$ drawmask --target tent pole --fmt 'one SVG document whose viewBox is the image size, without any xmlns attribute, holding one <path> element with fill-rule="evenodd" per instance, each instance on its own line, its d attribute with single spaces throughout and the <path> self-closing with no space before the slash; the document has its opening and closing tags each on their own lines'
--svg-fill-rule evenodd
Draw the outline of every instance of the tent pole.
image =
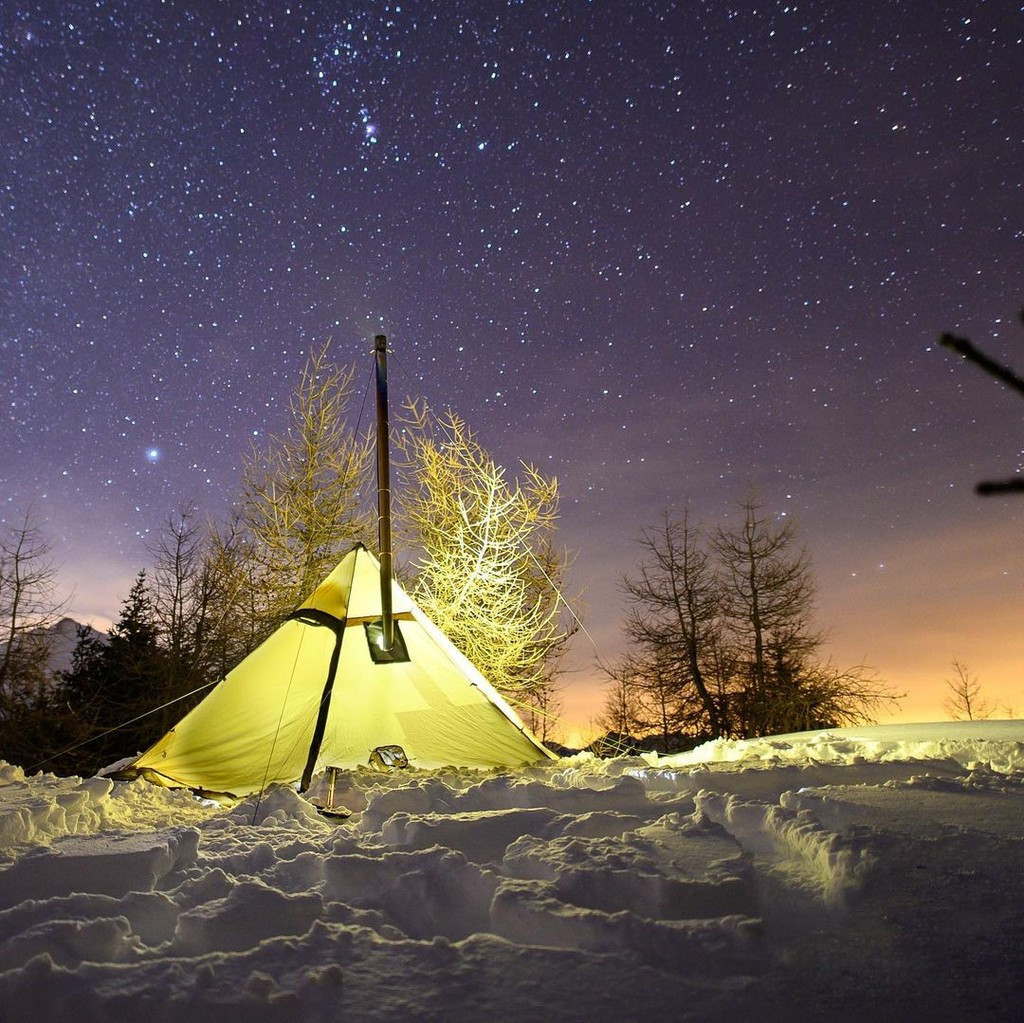
<svg viewBox="0 0 1024 1023">
<path fill-rule="evenodd" d="M 381 598 L 382 620 L 381 646 L 384 651 L 390 651 L 394 641 L 394 627 L 391 584 L 393 572 L 389 446 L 388 396 L 386 347 L 387 341 L 386 334 L 375 336 L 377 433 L 376 439 L 378 504 L 378 540 L 381 574 Z"/>
</svg>

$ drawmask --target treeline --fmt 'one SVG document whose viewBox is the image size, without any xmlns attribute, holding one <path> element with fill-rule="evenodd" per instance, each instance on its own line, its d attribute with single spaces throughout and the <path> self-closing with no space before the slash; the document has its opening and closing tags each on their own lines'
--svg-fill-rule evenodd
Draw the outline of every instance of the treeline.
<svg viewBox="0 0 1024 1023">
<path fill-rule="evenodd" d="M 171 514 L 151 552 L 152 563 L 139 574 L 108 637 L 82 630 L 70 669 L 47 678 L 46 629 L 64 610 L 54 595 L 52 552 L 39 527 L 27 518 L 0 538 L 0 758 L 30 767 L 85 774 L 149 746 L 300 604 L 357 541 L 376 549 L 372 437 L 351 421 L 355 368 L 333 365 L 326 346 L 312 353 L 291 397 L 286 429 L 246 455 L 239 491 L 225 524 L 209 524 L 192 505 Z M 449 411 L 436 418 L 420 403 L 411 403 L 399 417 L 393 440 L 393 462 L 401 483 L 395 490 L 395 531 L 406 557 L 399 574 L 418 602 L 499 689 L 516 703 L 542 738 L 551 723 L 556 665 L 573 627 L 560 592 L 570 558 L 556 543 L 558 483 L 525 463 L 518 478 L 508 478 L 461 419 Z"/>
<path fill-rule="evenodd" d="M 331 363 L 326 346 L 312 353 L 291 396 L 285 430 L 245 455 L 238 494 L 219 524 L 208 523 L 191 504 L 168 516 L 107 638 L 83 629 L 70 668 L 48 678 L 47 630 L 65 609 L 57 598 L 50 545 L 30 517 L 0 533 L 0 758 L 28 767 L 85 774 L 147 748 L 300 604 L 357 541 L 376 549 L 372 437 L 350 420 L 356 370 Z M 641 565 L 626 581 L 628 651 L 607 669 L 609 691 L 599 723 L 621 751 L 637 741 L 668 751 L 711 737 L 746 737 L 865 721 L 895 697 L 865 668 L 838 669 L 820 654 L 822 638 L 813 625 L 814 584 L 808 556 L 790 522 L 769 516 L 756 499 L 748 499 L 736 521 L 712 529 L 668 517 L 641 535 Z M 540 738 L 547 739 L 557 716 L 556 674 L 560 655 L 579 620 L 562 595 L 570 557 L 556 542 L 559 495 L 557 481 L 524 464 L 516 478 L 508 478 L 462 419 L 448 411 L 436 417 L 415 401 L 398 416 L 392 443 L 397 548 L 405 556 L 398 573 L 421 607 L 517 708 Z"/>
<path fill-rule="evenodd" d="M 823 636 L 813 625 L 814 584 L 809 555 L 799 541 L 793 521 L 770 516 L 755 496 L 742 503 L 737 521 L 711 529 L 691 522 L 687 512 L 676 520 L 666 515 L 658 527 L 644 530 L 640 542 L 644 557 L 636 573 L 623 580 L 629 608 L 625 627 L 630 646 L 626 656 L 606 669 L 610 685 L 599 724 L 623 747 L 641 739 L 669 752 L 715 737 L 750 737 L 853 724 L 872 720 L 880 708 L 899 699 L 863 665 L 840 669 L 820 654 Z"/>
</svg>

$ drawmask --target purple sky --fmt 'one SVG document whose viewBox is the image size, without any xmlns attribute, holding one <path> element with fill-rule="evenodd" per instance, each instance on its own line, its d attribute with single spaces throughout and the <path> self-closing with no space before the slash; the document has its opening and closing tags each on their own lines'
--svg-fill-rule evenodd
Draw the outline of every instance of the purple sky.
<svg viewBox="0 0 1024 1023">
<path fill-rule="evenodd" d="M 392 391 L 454 406 L 509 469 L 525 458 L 561 480 L 564 542 L 578 553 L 570 588 L 584 597 L 587 627 L 604 659 L 620 651 L 621 575 L 637 562 L 636 534 L 668 508 L 718 524 L 756 484 L 772 512 L 796 518 L 817 566 L 820 620 L 838 662 L 867 661 L 907 696 L 905 716 L 938 718 L 952 658 L 967 662 L 993 698 L 1020 711 L 1024 582 L 1020 536 L 1024 499 L 975 497 L 974 482 L 1024 472 L 1021 399 L 935 345 L 941 331 L 965 332 L 993 356 L 1024 370 L 1024 174 L 1024 16 L 1020 3 L 474 3 L 70 2 L 0 7 L 0 402 L 0 516 L 9 523 L 29 509 L 48 524 L 79 617 L 113 618 L 159 524 L 187 499 L 219 517 L 237 490 L 242 452 L 284 423 L 285 401 L 311 345 L 330 337 L 338 360 L 369 365 L 369 338 L 383 330 L 392 341 Z M 595 648 L 580 638 L 565 698 L 569 718 L 581 724 L 593 713 Z"/>
</svg>

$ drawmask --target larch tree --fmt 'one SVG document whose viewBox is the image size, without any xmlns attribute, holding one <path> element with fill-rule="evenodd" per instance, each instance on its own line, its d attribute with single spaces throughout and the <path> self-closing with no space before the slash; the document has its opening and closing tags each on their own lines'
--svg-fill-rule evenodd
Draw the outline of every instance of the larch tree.
<svg viewBox="0 0 1024 1023">
<path fill-rule="evenodd" d="M 460 418 L 449 412 L 441 422 L 430 417 L 423 403 L 413 403 L 391 439 L 396 473 L 403 476 L 396 494 L 394 530 L 408 556 L 399 573 L 422 608 L 498 689 L 541 721 L 552 708 L 555 665 L 572 631 L 560 591 L 569 558 L 554 542 L 558 507 L 558 482 L 525 464 L 516 480 L 509 479 Z M 247 458 L 237 518 L 213 537 L 208 562 L 214 581 L 208 647 L 227 668 L 261 642 L 325 577 L 351 545 L 360 540 L 373 549 L 374 519 L 367 493 L 374 447 L 372 438 L 352 425 L 348 416 L 354 371 L 331 366 L 326 347 L 313 352 L 289 404 L 289 427 Z"/>
<path fill-rule="evenodd" d="M 211 531 L 208 548 L 204 561 L 204 572 L 209 590 L 209 606 L 208 629 L 204 638 L 202 658 L 207 679 L 221 678 L 261 643 L 274 628 L 275 623 L 268 618 L 267 608 L 271 603 L 266 594 L 266 581 L 261 575 L 260 564 L 253 552 L 254 544 L 247 532 L 240 512 L 236 509 L 225 524 Z"/>
<path fill-rule="evenodd" d="M 219 573 L 219 535 L 206 524 L 198 521 L 196 506 L 189 503 L 168 517 L 151 550 L 153 565 L 151 592 L 154 617 L 166 655 L 163 694 L 165 700 L 175 702 L 162 717 L 167 725 L 183 715 L 199 698 L 198 694 L 185 702 L 178 702 L 188 694 L 221 677 L 226 671 L 217 655 L 217 639 L 227 613 L 225 588 L 228 584 Z"/>
<path fill-rule="evenodd" d="M 358 435 L 348 420 L 355 368 L 339 368 L 328 360 L 328 344 L 311 353 L 289 404 L 289 421 L 284 433 L 273 435 L 264 448 L 254 448 L 244 465 L 241 516 L 249 544 L 248 556 L 255 564 L 265 630 L 269 632 L 309 594 L 355 542 L 369 539 L 372 523 L 366 512 L 363 490 L 367 482 L 372 448 L 368 435 Z"/>
<path fill-rule="evenodd" d="M 167 519 L 150 552 L 154 560 L 152 592 L 155 616 L 161 630 L 171 660 L 183 665 L 190 661 L 196 643 L 195 630 L 201 632 L 204 613 L 201 591 L 196 584 L 202 573 L 204 558 L 203 541 L 206 535 L 195 523 L 195 505 L 187 504 Z"/>
<path fill-rule="evenodd" d="M 896 705 L 901 698 L 863 664 L 840 669 L 819 654 L 824 638 L 813 626 L 815 588 L 809 553 L 800 542 L 792 519 L 780 525 L 764 512 L 764 504 L 751 495 L 741 505 L 742 520 L 738 528 L 717 530 L 713 542 L 724 576 L 724 615 L 733 638 L 731 655 L 739 676 L 733 701 L 742 724 L 742 734 L 749 736 L 856 724 L 871 721 L 880 709 Z"/>
<path fill-rule="evenodd" d="M 412 593 L 423 610 L 501 692 L 527 704 L 546 702 L 557 660 L 572 630 L 562 619 L 561 587 L 569 558 L 554 542 L 558 508 L 558 483 L 524 462 L 519 479 L 509 480 L 463 420 L 450 411 L 435 421 L 421 401 L 406 406 L 404 426 L 395 440 L 396 466 L 405 476 L 396 501 L 402 538 L 415 555 L 407 568 L 413 573 Z"/>
<path fill-rule="evenodd" d="M 631 601 L 624 630 L 632 644 L 626 658 L 631 671 L 612 673 L 619 683 L 626 678 L 638 694 L 655 694 L 667 711 L 666 694 L 676 694 L 677 719 L 689 734 L 751 736 L 863 722 L 898 698 L 863 665 L 840 670 L 818 654 L 823 638 L 812 626 L 814 586 L 809 557 L 790 521 L 781 525 L 767 517 L 758 501 L 752 497 L 742 504 L 740 524 L 708 533 L 691 524 L 686 514 L 677 522 L 666 517 L 660 528 L 643 532 L 640 542 L 647 556 L 637 573 L 627 578 L 626 589 Z"/>
<path fill-rule="evenodd" d="M 684 703 L 696 707 L 699 728 L 713 736 L 728 735 L 728 703 L 724 691 L 713 691 L 714 663 L 710 660 L 716 650 L 720 634 L 723 596 L 717 569 L 705 545 L 702 529 L 690 523 L 688 509 L 677 522 L 665 514 L 659 528 L 643 530 L 639 543 L 646 556 L 634 575 L 626 577 L 623 585 L 630 602 L 624 631 L 636 650 L 641 652 L 649 670 L 635 674 L 658 696 L 663 708 L 669 692 L 675 690 L 681 718 Z"/>
<path fill-rule="evenodd" d="M 810 620 L 813 608 L 814 586 L 807 550 L 799 544 L 792 520 L 777 526 L 763 512 L 763 505 L 751 496 L 741 506 L 742 520 L 737 529 L 718 528 L 712 542 L 722 569 L 722 610 L 744 650 L 747 678 L 739 711 L 744 720 L 744 734 L 759 735 L 777 731 L 801 664 L 820 643 L 820 637 L 811 631 Z"/>
<path fill-rule="evenodd" d="M 628 726 L 628 734 L 634 737 L 655 737 L 661 752 L 677 752 L 679 739 L 684 733 L 700 734 L 706 731 L 706 722 L 690 727 L 700 716 L 691 693 L 682 682 L 677 663 L 671 654 L 652 647 L 634 647 L 613 665 L 602 668 L 609 680 L 604 707 L 604 714 L 598 721 L 611 729 L 617 717 L 616 731 L 623 725 Z"/>
</svg>

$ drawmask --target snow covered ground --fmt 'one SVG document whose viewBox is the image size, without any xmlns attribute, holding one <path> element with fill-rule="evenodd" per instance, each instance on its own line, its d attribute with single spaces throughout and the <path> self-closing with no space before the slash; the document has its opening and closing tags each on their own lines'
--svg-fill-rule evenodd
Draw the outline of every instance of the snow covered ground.
<svg viewBox="0 0 1024 1023">
<path fill-rule="evenodd" d="M 225 809 L 146 784 L 24 775 L 20 768 L 0 764 L 0 1020 L 146 1021 L 385 1020 L 489 1021 L 586 1020 L 1019 1020 L 1024 992 L 1024 722 L 877 727 L 709 744 L 687 755 L 598 761 L 586 756 L 513 774 L 356 772 L 343 775 L 337 798 L 354 812 L 346 822 L 329 821 L 288 788 Z"/>
</svg>

